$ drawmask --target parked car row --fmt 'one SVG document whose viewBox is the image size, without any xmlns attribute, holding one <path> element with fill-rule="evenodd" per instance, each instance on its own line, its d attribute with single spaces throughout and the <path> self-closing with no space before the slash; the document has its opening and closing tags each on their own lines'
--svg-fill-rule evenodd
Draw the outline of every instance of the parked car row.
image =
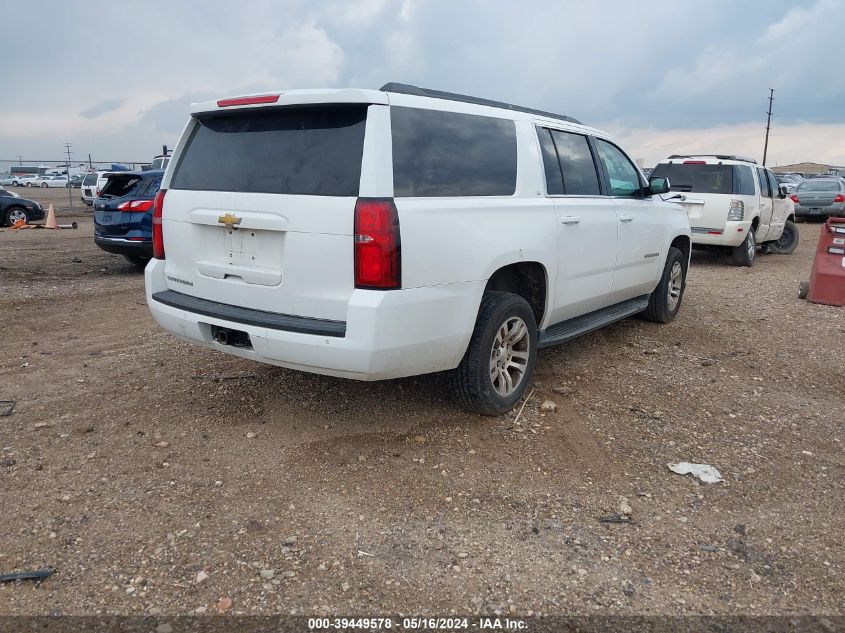
<svg viewBox="0 0 845 633">
<path fill-rule="evenodd" d="M 83 177 L 80 175 L 75 175 L 68 179 L 68 177 L 63 175 L 32 175 L 8 175 L 0 178 L 0 186 L 29 187 L 56 188 L 54 187 L 80 187 Z"/>
</svg>

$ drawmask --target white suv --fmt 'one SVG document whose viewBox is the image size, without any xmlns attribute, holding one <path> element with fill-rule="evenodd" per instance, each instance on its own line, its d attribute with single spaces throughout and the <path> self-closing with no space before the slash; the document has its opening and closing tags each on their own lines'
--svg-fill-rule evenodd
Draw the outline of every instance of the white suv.
<svg viewBox="0 0 845 633">
<path fill-rule="evenodd" d="M 677 193 L 675 200 L 687 209 L 692 229 L 692 242 L 697 245 L 729 249 L 737 266 L 753 266 L 758 244 L 766 250 L 788 255 L 796 249 L 800 235 L 795 224 L 794 202 L 788 197 L 786 186 L 779 183 L 775 175 L 767 168 L 758 166 L 755 160 L 731 155 L 701 155 L 691 156 L 673 155 L 658 164 L 651 175 L 670 179 L 672 191 Z"/>
<path fill-rule="evenodd" d="M 670 186 L 664 178 L 647 183 L 628 156 L 605 134 L 566 117 L 496 102 L 390 83 L 379 90 L 296 90 L 197 104 L 165 174 L 153 213 L 154 258 L 145 270 L 147 303 L 158 323 L 182 339 L 247 358 L 301 370 L 361 380 L 375 380 L 450 370 L 453 390 L 463 407 L 484 414 L 502 414 L 518 402 L 530 381 L 538 348 L 560 343 L 633 314 L 664 323 L 674 319 L 682 300 L 691 244 L 689 224 L 683 208 L 660 197 Z"/>
</svg>

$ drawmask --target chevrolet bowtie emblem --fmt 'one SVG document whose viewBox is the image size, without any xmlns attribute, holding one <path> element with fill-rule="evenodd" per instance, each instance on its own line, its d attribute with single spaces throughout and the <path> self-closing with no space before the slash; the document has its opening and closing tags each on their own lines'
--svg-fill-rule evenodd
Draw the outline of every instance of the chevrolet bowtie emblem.
<svg viewBox="0 0 845 633">
<path fill-rule="evenodd" d="M 241 223 L 242 219 L 230 213 L 226 213 L 225 215 L 218 217 L 218 222 L 225 225 L 230 228 Z"/>
</svg>

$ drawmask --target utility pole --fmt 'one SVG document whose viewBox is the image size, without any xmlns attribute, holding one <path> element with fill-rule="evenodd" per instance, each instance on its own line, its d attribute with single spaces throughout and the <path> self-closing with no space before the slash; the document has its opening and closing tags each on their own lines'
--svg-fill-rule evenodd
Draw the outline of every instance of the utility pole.
<svg viewBox="0 0 845 633">
<path fill-rule="evenodd" d="M 18 156 L 19 160 L 19 165 L 22 166 L 22 155 L 20 155 Z"/>
<path fill-rule="evenodd" d="M 93 168 L 91 155 L 89 152 L 88 157 L 89 165 L 89 169 L 93 170 Z"/>
<path fill-rule="evenodd" d="M 73 205 L 73 188 L 70 184 L 70 180 L 71 176 L 70 174 L 71 156 L 71 143 L 66 143 L 64 144 L 67 155 L 67 168 L 66 172 L 68 184 L 67 185 L 69 201 L 69 205 L 72 209 Z"/>
<path fill-rule="evenodd" d="M 766 164 L 768 143 L 770 130 L 770 126 L 772 113 L 772 106 L 774 89 L 770 89 L 769 104 L 769 108 L 767 114 L 767 121 L 765 141 L 763 157 L 762 164 L 765 168 Z"/>
</svg>

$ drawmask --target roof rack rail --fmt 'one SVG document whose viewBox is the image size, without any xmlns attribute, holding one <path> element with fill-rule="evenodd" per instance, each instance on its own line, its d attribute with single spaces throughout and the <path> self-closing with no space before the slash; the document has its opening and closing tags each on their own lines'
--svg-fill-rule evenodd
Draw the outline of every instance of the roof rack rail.
<svg viewBox="0 0 845 633">
<path fill-rule="evenodd" d="M 572 117 L 497 101 L 465 95 L 418 87 L 413 85 L 393 82 L 388 82 L 381 87 L 380 91 L 442 99 L 493 107 L 532 114 L 545 117 L 557 119 L 581 125 L 580 121 Z"/>
<path fill-rule="evenodd" d="M 667 158 L 673 159 L 704 157 L 716 158 L 722 160 L 737 160 L 757 164 L 756 160 L 752 158 L 735 155 L 711 154 L 696 154 L 692 155 L 671 155 Z"/>
</svg>

